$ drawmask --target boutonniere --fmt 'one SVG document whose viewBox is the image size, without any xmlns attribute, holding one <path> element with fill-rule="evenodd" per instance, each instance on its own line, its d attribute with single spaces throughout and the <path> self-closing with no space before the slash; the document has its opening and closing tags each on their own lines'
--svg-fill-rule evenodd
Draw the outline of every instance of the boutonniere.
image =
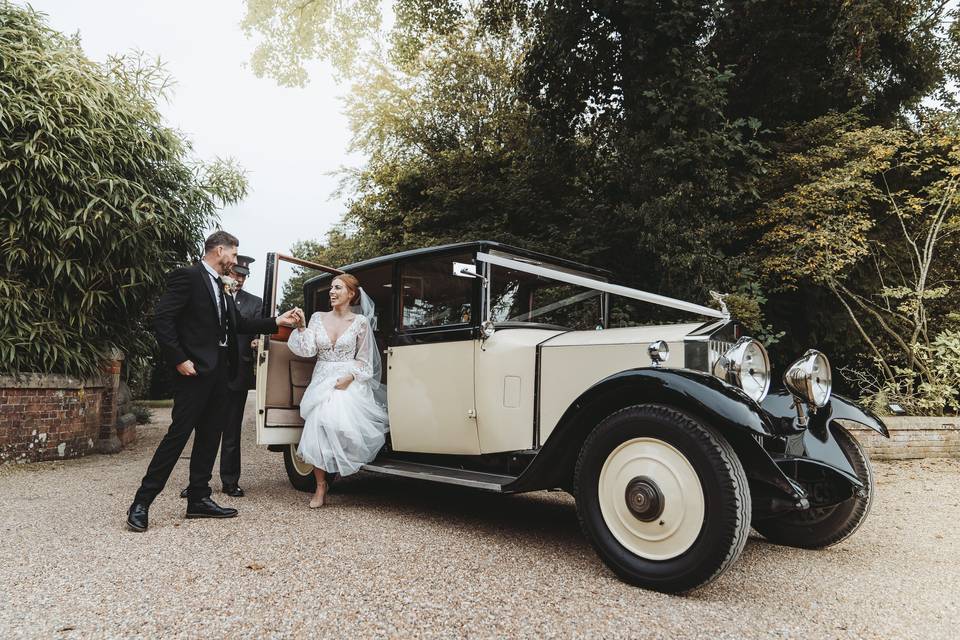
<svg viewBox="0 0 960 640">
<path fill-rule="evenodd" d="M 221 279 L 223 283 L 223 287 L 225 292 L 231 295 L 235 294 L 239 288 L 239 284 L 236 280 L 229 276 L 222 276 Z"/>
</svg>

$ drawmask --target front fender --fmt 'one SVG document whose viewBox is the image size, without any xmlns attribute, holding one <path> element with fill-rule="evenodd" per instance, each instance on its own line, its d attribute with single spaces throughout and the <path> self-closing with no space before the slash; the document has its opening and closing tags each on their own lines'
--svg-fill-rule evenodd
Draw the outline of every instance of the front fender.
<svg viewBox="0 0 960 640">
<path fill-rule="evenodd" d="M 585 406 L 626 395 L 633 399 L 629 404 L 649 402 L 669 405 L 679 410 L 693 414 L 722 431 L 728 429 L 750 432 L 757 435 L 765 436 L 774 435 L 773 426 L 758 404 L 738 388 L 724 382 L 715 376 L 696 371 L 684 369 L 643 368 L 620 372 L 601 381 L 583 393 L 567 410 L 559 422 L 557 429 L 563 428 Z"/>
<path fill-rule="evenodd" d="M 690 370 L 651 368 L 642 368 L 619 372 L 599 382 L 581 394 L 567 409 L 535 457 L 517 480 L 504 488 L 505 491 L 525 491 L 556 487 L 569 487 L 572 481 L 572 470 L 583 441 L 597 423 L 615 411 L 633 404 L 655 403 L 667 405 L 692 415 L 715 427 L 722 433 L 734 432 L 747 436 L 771 436 L 775 431 L 760 406 L 740 390 L 710 375 Z"/>
<path fill-rule="evenodd" d="M 878 432 L 885 437 L 889 438 L 889 431 L 885 424 L 880 418 L 870 411 L 857 405 L 852 401 L 837 395 L 832 395 L 830 403 L 831 411 L 829 420 L 832 422 L 838 420 L 847 420 L 859 423 Z"/>
<path fill-rule="evenodd" d="M 868 410 L 855 404 L 852 400 L 833 394 L 827 405 L 810 416 L 810 425 L 815 429 L 817 424 L 825 426 L 838 420 L 846 420 L 856 422 L 876 431 L 889 439 L 888 429 L 881 419 Z M 770 392 L 762 403 L 762 408 L 769 416 L 770 422 L 781 436 L 799 433 L 804 430 L 796 425 L 797 414 L 792 396 L 785 389 Z"/>
</svg>

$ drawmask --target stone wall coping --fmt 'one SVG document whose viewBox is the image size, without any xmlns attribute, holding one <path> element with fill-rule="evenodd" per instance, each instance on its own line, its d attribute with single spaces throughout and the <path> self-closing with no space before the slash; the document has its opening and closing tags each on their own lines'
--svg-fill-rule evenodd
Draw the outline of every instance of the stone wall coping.
<svg viewBox="0 0 960 640">
<path fill-rule="evenodd" d="M 99 377 L 90 378 L 85 380 L 61 374 L 40 374 L 32 373 L 19 376 L 0 375 L 0 388 L 19 389 L 74 389 L 97 388 L 110 386 L 109 382 Z"/>
<path fill-rule="evenodd" d="M 889 430 L 953 430 L 960 431 L 960 417 L 956 416 L 886 416 L 881 418 Z M 858 430 L 867 428 L 858 423 L 844 420 L 840 420 L 838 421 Z"/>
</svg>

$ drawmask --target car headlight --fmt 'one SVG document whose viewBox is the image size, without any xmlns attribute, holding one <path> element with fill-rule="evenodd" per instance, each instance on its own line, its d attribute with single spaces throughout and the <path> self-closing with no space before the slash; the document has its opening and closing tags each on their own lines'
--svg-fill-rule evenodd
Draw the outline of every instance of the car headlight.
<svg viewBox="0 0 960 640">
<path fill-rule="evenodd" d="M 771 380 L 769 356 L 762 344 L 753 338 L 743 337 L 720 357 L 714 367 L 714 375 L 740 388 L 751 398 L 757 402 L 761 402 L 768 392 Z"/>
<path fill-rule="evenodd" d="M 664 340 L 656 340 L 658 341 L 651 342 L 648 347 L 648 354 L 654 367 L 658 367 L 660 366 L 669 359 L 669 345 Z"/>
<path fill-rule="evenodd" d="M 825 406 L 830 399 L 832 388 L 832 376 L 831 369 L 828 359 L 823 353 L 811 348 L 788 368 L 784 375 L 784 385 L 795 396 L 812 406 L 818 408 Z"/>
</svg>

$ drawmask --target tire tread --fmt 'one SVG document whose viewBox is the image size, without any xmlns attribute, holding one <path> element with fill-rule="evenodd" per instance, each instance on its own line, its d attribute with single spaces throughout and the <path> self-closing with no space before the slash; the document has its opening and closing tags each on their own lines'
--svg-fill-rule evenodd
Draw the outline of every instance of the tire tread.
<svg viewBox="0 0 960 640">
<path fill-rule="evenodd" d="M 751 528 L 750 516 L 752 511 L 750 490 L 745 471 L 733 447 L 711 426 L 704 424 L 682 412 L 667 406 L 656 404 L 639 404 L 625 407 L 605 417 L 584 441 L 574 470 L 574 495 L 580 495 L 579 488 L 582 477 L 585 454 L 602 433 L 603 424 L 630 412 L 642 412 L 644 417 L 656 416 L 674 423 L 696 437 L 707 452 L 712 452 L 727 471 L 732 484 L 734 500 L 723 506 L 733 521 L 733 537 L 726 554 L 708 575 L 694 585 L 675 591 L 683 592 L 698 588 L 712 582 L 729 568 L 737 559 L 745 547 Z M 577 515 L 581 528 L 588 540 L 592 539 L 584 510 L 577 508 Z"/>
</svg>

